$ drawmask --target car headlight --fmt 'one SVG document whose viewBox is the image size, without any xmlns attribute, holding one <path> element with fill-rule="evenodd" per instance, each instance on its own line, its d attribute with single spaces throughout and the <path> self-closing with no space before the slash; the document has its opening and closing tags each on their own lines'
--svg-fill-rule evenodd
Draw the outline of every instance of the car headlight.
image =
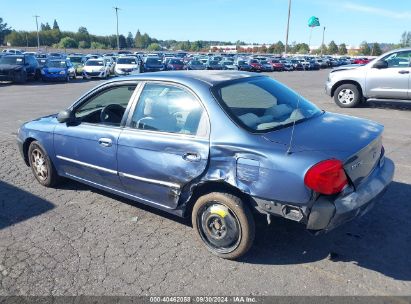
<svg viewBox="0 0 411 304">
<path fill-rule="evenodd" d="M 66 71 L 62 70 L 64 71 L 60 71 L 59 74 L 63 75 L 66 74 Z"/>
</svg>

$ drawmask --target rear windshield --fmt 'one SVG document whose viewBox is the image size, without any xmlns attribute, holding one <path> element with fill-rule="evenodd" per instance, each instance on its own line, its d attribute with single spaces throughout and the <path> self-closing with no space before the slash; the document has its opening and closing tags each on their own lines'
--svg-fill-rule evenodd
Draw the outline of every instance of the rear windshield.
<svg viewBox="0 0 411 304">
<path fill-rule="evenodd" d="M 0 64 L 7 64 L 16 65 L 20 65 L 24 64 L 24 58 L 22 57 L 8 56 L 4 56 L 0 58 Z"/>
<path fill-rule="evenodd" d="M 70 56 L 69 58 L 72 63 L 81 63 L 83 59 L 82 57 L 74 57 Z"/>
<path fill-rule="evenodd" d="M 259 132 L 263 133 L 289 125 L 295 121 L 297 123 L 323 113 L 320 109 L 287 87 L 268 77 L 252 77 L 254 78 L 243 79 L 216 86 L 212 90 L 213 94 L 227 113 L 233 120 L 246 129 L 252 132 Z"/>
<path fill-rule="evenodd" d="M 137 64 L 136 61 L 136 59 L 132 58 L 118 58 L 117 60 L 117 64 L 133 64 L 133 65 Z"/>
</svg>

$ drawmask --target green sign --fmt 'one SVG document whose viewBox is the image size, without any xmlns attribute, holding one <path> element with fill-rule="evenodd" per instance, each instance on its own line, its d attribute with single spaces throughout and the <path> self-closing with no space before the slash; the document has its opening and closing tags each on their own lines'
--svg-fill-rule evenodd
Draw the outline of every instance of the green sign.
<svg viewBox="0 0 411 304">
<path fill-rule="evenodd" d="M 309 18 L 308 22 L 308 26 L 311 27 L 315 27 L 320 26 L 319 18 L 314 16 L 313 16 Z"/>
</svg>

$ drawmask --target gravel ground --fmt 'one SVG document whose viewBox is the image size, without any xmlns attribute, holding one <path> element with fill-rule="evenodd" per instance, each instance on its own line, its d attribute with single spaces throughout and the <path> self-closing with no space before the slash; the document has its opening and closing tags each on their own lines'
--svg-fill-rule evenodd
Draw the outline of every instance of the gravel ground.
<svg viewBox="0 0 411 304">
<path fill-rule="evenodd" d="M 23 85 L 0 84 L 0 151 L 2 155 L 0 162 L 0 295 L 317 295 L 411 295 L 411 164 L 411 103 L 371 101 L 361 108 L 340 110 L 322 90 L 328 71 L 311 72 L 271 73 L 273 77 L 283 82 L 326 110 L 372 119 L 386 126 L 384 140 L 387 155 L 396 162 L 395 180 L 377 206 L 366 215 L 327 234 L 315 237 L 306 232 L 303 226 L 276 218 L 269 227 L 263 220 L 258 225 L 256 242 L 249 254 L 239 261 L 226 261 L 210 255 L 196 239 L 188 221 L 180 219 L 130 201 L 101 192 L 75 182 L 68 182 L 56 189 L 45 189 L 38 184 L 19 156 L 14 139 L 17 128 L 24 121 L 61 110 L 99 82 L 77 80 L 70 83 L 43 84 L 34 82 Z"/>
</svg>

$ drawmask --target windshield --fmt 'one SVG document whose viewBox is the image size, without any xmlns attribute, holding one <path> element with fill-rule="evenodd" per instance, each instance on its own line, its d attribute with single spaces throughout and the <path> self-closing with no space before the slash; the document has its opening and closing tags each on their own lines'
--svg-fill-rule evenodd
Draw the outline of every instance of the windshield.
<svg viewBox="0 0 411 304">
<path fill-rule="evenodd" d="M 66 66 L 66 62 L 64 61 L 49 61 L 47 65 L 50 68 L 65 68 Z"/>
<path fill-rule="evenodd" d="M 253 77 L 253 78 L 237 80 L 225 85 L 224 84 L 213 88 L 213 94 L 228 114 L 240 125 L 252 132 L 266 132 L 297 122 L 313 117 L 322 113 L 321 110 L 290 89 L 270 78 L 266 77 Z"/>
<path fill-rule="evenodd" d="M 171 64 L 182 65 L 183 65 L 182 61 L 180 60 L 171 59 L 169 63 Z"/>
<path fill-rule="evenodd" d="M 218 65 L 219 63 L 219 61 L 210 61 L 209 64 L 212 65 Z"/>
<path fill-rule="evenodd" d="M 4 56 L 0 58 L 0 64 L 7 64 L 16 65 L 20 65 L 24 64 L 24 58 L 22 57 L 6 56 Z"/>
<path fill-rule="evenodd" d="M 203 64 L 199 61 L 193 60 L 192 62 L 191 60 L 191 65 L 201 65 Z"/>
<path fill-rule="evenodd" d="M 90 60 L 86 62 L 86 66 L 104 66 L 104 62 L 102 61 Z"/>
<path fill-rule="evenodd" d="M 161 65 L 161 61 L 159 59 L 151 58 L 147 58 L 146 63 L 146 64 L 157 65 Z"/>
<path fill-rule="evenodd" d="M 74 57 L 70 56 L 69 58 L 72 63 L 81 63 L 82 61 L 82 57 Z"/>
<path fill-rule="evenodd" d="M 117 64 L 133 64 L 133 65 L 137 64 L 136 61 L 136 59 L 132 58 L 118 58 L 117 60 Z"/>
</svg>

